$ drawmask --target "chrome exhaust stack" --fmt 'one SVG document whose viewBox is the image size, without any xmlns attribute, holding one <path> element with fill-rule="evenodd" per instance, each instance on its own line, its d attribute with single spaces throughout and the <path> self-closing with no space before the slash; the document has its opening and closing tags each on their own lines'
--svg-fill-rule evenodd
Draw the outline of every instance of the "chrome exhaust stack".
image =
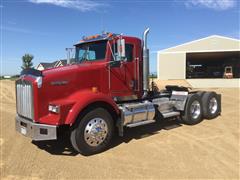
<svg viewBox="0 0 240 180">
<path fill-rule="evenodd" d="M 144 95 L 143 93 L 143 98 L 147 97 L 149 89 L 149 49 L 147 47 L 147 36 L 149 32 L 150 29 L 148 28 L 144 31 L 143 36 L 143 89 Z"/>
</svg>

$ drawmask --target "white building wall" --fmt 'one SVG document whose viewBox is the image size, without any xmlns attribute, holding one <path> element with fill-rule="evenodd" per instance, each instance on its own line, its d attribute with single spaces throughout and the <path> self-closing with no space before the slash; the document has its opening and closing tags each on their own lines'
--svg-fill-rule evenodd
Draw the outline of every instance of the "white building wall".
<svg viewBox="0 0 240 180">
<path fill-rule="evenodd" d="M 164 80 L 173 79 L 185 79 L 186 75 L 186 53 L 163 53 L 159 52 L 158 54 L 157 61 L 157 65 L 158 79 Z"/>
<path fill-rule="evenodd" d="M 194 88 L 240 88 L 240 79 L 187 79 L 187 82 Z"/>
<path fill-rule="evenodd" d="M 40 71 L 44 70 L 44 68 L 40 63 L 35 69 L 39 70 Z"/>
</svg>

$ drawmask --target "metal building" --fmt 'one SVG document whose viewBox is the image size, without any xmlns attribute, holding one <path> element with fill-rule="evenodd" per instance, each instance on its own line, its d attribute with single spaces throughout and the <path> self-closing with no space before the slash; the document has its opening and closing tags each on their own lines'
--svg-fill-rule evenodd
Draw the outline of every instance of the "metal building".
<svg viewBox="0 0 240 180">
<path fill-rule="evenodd" d="M 157 69 L 158 79 L 165 80 L 178 80 L 186 79 L 192 86 L 197 87 L 239 87 L 240 85 L 240 40 L 216 35 L 214 35 L 205 38 L 196 40 L 173 47 L 159 51 L 158 50 L 157 63 Z"/>
</svg>

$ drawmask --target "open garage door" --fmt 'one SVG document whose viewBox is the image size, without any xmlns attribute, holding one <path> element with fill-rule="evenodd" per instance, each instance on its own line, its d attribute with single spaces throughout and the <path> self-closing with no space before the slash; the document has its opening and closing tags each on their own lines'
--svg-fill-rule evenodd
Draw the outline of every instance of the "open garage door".
<svg viewBox="0 0 240 180">
<path fill-rule="evenodd" d="M 191 53 L 187 53 L 186 56 L 186 78 L 188 79 L 199 78 L 197 79 L 206 78 L 240 78 L 240 51 L 233 51 L 229 52 L 209 52 Z"/>
</svg>

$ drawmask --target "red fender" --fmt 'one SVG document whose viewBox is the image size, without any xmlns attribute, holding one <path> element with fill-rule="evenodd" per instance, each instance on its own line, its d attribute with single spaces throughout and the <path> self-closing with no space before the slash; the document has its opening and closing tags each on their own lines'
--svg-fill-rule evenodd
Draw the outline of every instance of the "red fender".
<svg viewBox="0 0 240 180">
<path fill-rule="evenodd" d="M 73 124 L 75 121 L 80 112 L 89 105 L 95 102 L 104 102 L 110 105 L 115 110 L 118 115 L 119 111 L 119 110 L 117 105 L 114 100 L 107 95 L 100 92 L 93 92 L 90 90 L 85 90 L 75 93 L 69 97 L 69 99 L 75 101 L 75 102 L 71 109 L 70 109 L 64 124 Z"/>
</svg>

